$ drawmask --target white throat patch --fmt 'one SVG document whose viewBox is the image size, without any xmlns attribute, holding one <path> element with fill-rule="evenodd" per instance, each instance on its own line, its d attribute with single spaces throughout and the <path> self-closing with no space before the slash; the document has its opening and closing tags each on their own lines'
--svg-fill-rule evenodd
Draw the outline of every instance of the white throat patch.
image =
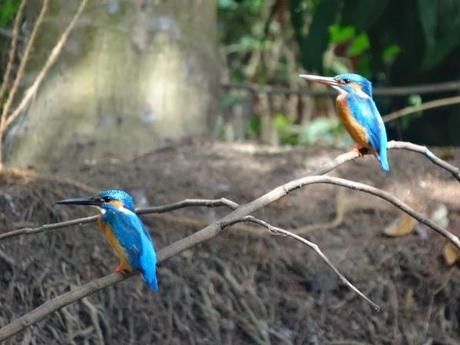
<svg viewBox="0 0 460 345">
<path fill-rule="evenodd" d="M 120 211 L 126 214 L 135 214 L 135 213 L 128 209 L 124 207 L 122 207 L 118 209 Z"/>
<path fill-rule="evenodd" d="M 359 97 L 367 99 L 371 98 L 368 96 L 370 95 L 368 95 L 363 91 L 360 89 L 356 91 L 356 93 Z"/>
<path fill-rule="evenodd" d="M 106 210 L 98 206 L 91 206 L 93 207 L 100 211 L 102 213 L 100 214 L 105 214 L 106 212 Z"/>
<path fill-rule="evenodd" d="M 332 87 L 338 91 L 339 91 L 339 94 L 344 95 L 348 94 L 347 91 L 346 91 L 341 88 L 337 86 L 333 85 Z"/>
</svg>

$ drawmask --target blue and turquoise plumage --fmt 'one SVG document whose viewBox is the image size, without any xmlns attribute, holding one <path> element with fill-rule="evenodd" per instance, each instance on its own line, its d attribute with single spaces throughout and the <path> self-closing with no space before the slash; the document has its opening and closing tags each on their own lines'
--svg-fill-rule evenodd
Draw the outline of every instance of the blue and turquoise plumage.
<svg viewBox="0 0 460 345">
<path fill-rule="evenodd" d="M 107 190 L 101 192 L 90 198 L 70 199 L 57 202 L 61 204 L 90 205 L 98 207 L 102 212 L 102 216 L 98 219 L 98 224 L 102 232 L 106 239 L 120 258 L 120 264 L 116 267 L 116 272 L 126 272 L 134 270 L 139 270 L 152 291 L 156 292 L 158 288 L 156 273 L 157 258 L 153 241 L 149 232 L 135 212 L 135 208 L 133 200 L 129 194 L 120 190 Z"/>
<path fill-rule="evenodd" d="M 387 158 L 387 136 L 383 121 L 375 104 L 372 98 L 365 98 L 363 99 L 352 93 L 350 93 L 344 96 L 350 114 L 362 128 L 366 135 L 365 139 L 361 141 L 361 137 L 352 136 L 355 141 L 360 145 L 371 150 L 378 158 L 383 170 L 389 171 L 389 166 Z M 339 113 L 348 111 L 344 109 L 341 109 L 340 101 L 338 100 L 337 109 Z M 348 115 L 341 115 L 342 119 L 345 123 L 349 120 L 344 120 L 343 117 Z"/>
<path fill-rule="evenodd" d="M 365 149 L 376 155 L 384 171 L 389 171 L 389 166 L 387 156 L 387 137 L 385 127 L 383 121 L 372 97 L 372 84 L 365 78 L 359 75 L 351 73 L 338 74 L 334 78 L 306 75 L 299 75 L 304 79 L 329 85 L 340 92 L 336 100 L 336 106 L 338 114 L 347 130 L 353 139 L 358 145 L 358 150 Z"/>
</svg>

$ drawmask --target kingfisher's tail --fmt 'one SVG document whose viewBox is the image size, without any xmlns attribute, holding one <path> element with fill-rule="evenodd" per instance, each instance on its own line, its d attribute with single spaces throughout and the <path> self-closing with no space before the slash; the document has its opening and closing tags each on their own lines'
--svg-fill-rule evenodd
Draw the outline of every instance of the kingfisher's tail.
<svg viewBox="0 0 460 345">
<path fill-rule="evenodd" d="M 157 259 L 155 250 L 153 244 L 150 240 L 144 242 L 143 253 L 140 259 L 140 264 L 142 273 L 145 281 L 149 286 L 154 293 L 158 290 L 158 283 L 156 273 L 156 269 Z"/>
<path fill-rule="evenodd" d="M 153 292 L 157 292 L 158 290 L 158 283 L 156 275 L 156 268 L 153 268 L 155 269 L 146 272 L 146 271 L 143 272 L 143 276 L 145 281 Z"/>
<path fill-rule="evenodd" d="M 387 156 L 387 148 L 385 147 L 383 148 L 382 148 L 378 154 L 378 159 L 383 170 L 387 172 L 390 170 L 388 161 Z"/>
</svg>

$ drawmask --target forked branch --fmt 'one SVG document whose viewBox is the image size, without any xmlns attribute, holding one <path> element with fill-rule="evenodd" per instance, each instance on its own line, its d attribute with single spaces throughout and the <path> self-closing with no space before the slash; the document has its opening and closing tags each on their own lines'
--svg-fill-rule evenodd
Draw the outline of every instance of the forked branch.
<svg viewBox="0 0 460 345">
<path fill-rule="evenodd" d="M 177 202 L 160 206 L 141 208 L 136 209 L 136 212 L 141 215 L 145 214 L 162 213 L 169 212 L 183 208 L 190 207 L 219 207 L 224 206 L 232 208 L 232 207 L 236 208 L 236 204 L 229 200 L 224 198 L 218 199 L 187 199 Z M 45 231 L 74 226 L 80 226 L 86 224 L 95 222 L 98 218 L 98 215 L 74 219 L 69 221 L 47 224 L 35 227 L 27 227 L 7 232 L 0 234 L 0 240 L 14 237 L 22 235 L 30 235 L 40 233 Z"/>
<path fill-rule="evenodd" d="M 369 299 L 350 283 L 332 264 L 316 245 L 299 236 L 255 218 L 250 214 L 284 197 L 294 190 L 313 184 L 323 183 L 335 185 L 367 193 L 387 201 L 445 237 L 460 249 L 460 241 L 458 237 L 431 221 L 391 194 L 377 188 L 368 185 L 339 178 L 326 176 L 308 176 L 288 182 L 276 188 L 251 202 L 241 206 L 227 199 L 207 200 L 188 199 L 177 203 L 138 210 L 141 213 L 166 212 L 189 206 L 205 206 L 209 207 L 226 206 L 234 210 L 231 213 L 207 226 L 201 230 L 160 250 L 158 254 L 159 263 L 181 252 L 218 235 L 224 228 L 239 222 L 249 221 L 265 227 L 274 233 L 288 236 L 299 241 L 313 249 L 339 276 L 345 283 L 362 297 L 372 303 Z M 124 276 L 113 273 L 83 285 L 71 291 L 46 302 L 34 310 L 26 314 L 0 329 L 0 341 L 8 338 L 44 318 L 48 315 L 95 292 L 131 277 L 135 272 Z M 389 149 L 402 149 L 420 153 L 437 165 L 451 173 L 456 179 L 460 181 L 459 169 L 440 159 L 425 147 L 403 142 L 389 142 Z M 95 221 L 98 216 L 93 216 L 55 224 L 51 224 L 36 228 L 18 230 L 4 234 L 3 238 L 24 234 L 30 234 L 52 229 Z M 347 162 L 356 158 L 358 154 L 350 152 L 339 156 L 331 163 L 317 170 L 315 174 L 324 174 Z"/>
<path fill-rule="evenodd" d="M 69 36 L 79 19 L 86 5 L 87 0 L 82 0 L 75 14 L 70 22 L 51 51 L 45 63 L 32 84 L 27 90 L 18 106 L 13 111 L 7 115 L 8 110 L 9 110 L 11 103 L 7 103 L 3 112 L 4 122 L 4 129 L 8 128 L 16 119 L 27 106 L 34 96 L 48 72 L 57 60 Z M 44 0 L 44 4 L 46 4 L 48 0 Z M 11 96 L 15 96 L 13 92 Z M 30 44 L 33 44 L 32 39 Z"/>
<path fill-rule="evenodd" d="M 414 210 L 397 198 L 386 192 L 374 187 L 340 178 L 325 176 L 308 176 L 287 183 L 278 187 L 249 203 L 238 207 L 226 216 L 216 221 L 199 231 L 160 250 L 158 254 L 159 262 L 163 261 L 216 236 L 226 227 L 232 224 L 248 220 L 248 215 L 286 196 L 293 191 L 308 185 L 322 183 L 335 185 L 371 194 L 387 201 L 447 238 L 460 249 L 460 242 L 459 238 L 443 228 L 432 222 L 426 217 Z M 113 273 L 104 277 L 97 279 L 44 303 L 37 308 L 0 329 L 0 341 L 8 338 L 44 318 L 48 315 L 71 303 L 79 300 L 93 293 L 130 277 L 134 274 L 124 276 Z M 268 224 L 262 221 L 257 220 L 258 224 Z M 271 229 L 277 229 L 270 225 Z"/>
<path fill-rule="evenodd" d="M 388 144 L 388 150 L 406 150 L 422 154 L 433 163 L 439 167 L 447 171 L 460 182 L 460 169 L 448 163 L 435 155 L 427 147 L 410 143 L 411 142 L 391 141 Z M 145 208 L 141 208 L 136 211 L 140 214 L 159 213 L 171 211 L 184 207 L 197 206 L 215 207 L 218 206 L 229 206 L 232 202 L 227 199 L 207 200 L 191 199 L 187 199 L 176 203 L 155 207 Z M 82 218 L 76 219 L 69 221 L 43 225 L 36 227 L 30 227 L 14 230 L 0 234 L 0 240 L 15 237 L 21 235 L 30 235 L 49 230 L 53 230 L 75 225 L 80 225 L 97 221 L 97 216 Z M 354 151 L 351 151 L 338 156 L 333 160 L 308 175 L 322 175 L 327 173 L 348 162 L 358 158 L 358 154 Z M 214 205 L 206 205 L 209 202 Z"/>
</svg>

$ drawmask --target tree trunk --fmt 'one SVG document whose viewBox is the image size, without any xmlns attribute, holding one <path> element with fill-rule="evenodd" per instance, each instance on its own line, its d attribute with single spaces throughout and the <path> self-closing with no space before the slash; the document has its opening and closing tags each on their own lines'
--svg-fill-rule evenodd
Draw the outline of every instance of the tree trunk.
<svg viewBox="0 0 460 345">
<path fill-rule="evenodd" d="M 77 26 L 68 41 L 56 65 L 50 72 L 29 108 L 13 126 L 7 136 L 5 143 L 5 157 L 8 165 L 25 165 L 44 166 L 64 160 L 87 159 L 91 160 L 106 157 L 130 157 L 150 151 L 173 140 L 205 133 L 209 130 L 210 116 L 216 108 L 216 95 L 219 72 L 216 44 L 216 5 L 214 0 L 192 1 L 169 0 L 165 1 L 90 0 Z M 29 64 L 23 87 L 27 87 L 44 63 L 51 49 L 75 12 L 78 1 L 52 0 Z M 30 2 L 28 25 L 32 23 L 42 1 Z"/>
</svg>

